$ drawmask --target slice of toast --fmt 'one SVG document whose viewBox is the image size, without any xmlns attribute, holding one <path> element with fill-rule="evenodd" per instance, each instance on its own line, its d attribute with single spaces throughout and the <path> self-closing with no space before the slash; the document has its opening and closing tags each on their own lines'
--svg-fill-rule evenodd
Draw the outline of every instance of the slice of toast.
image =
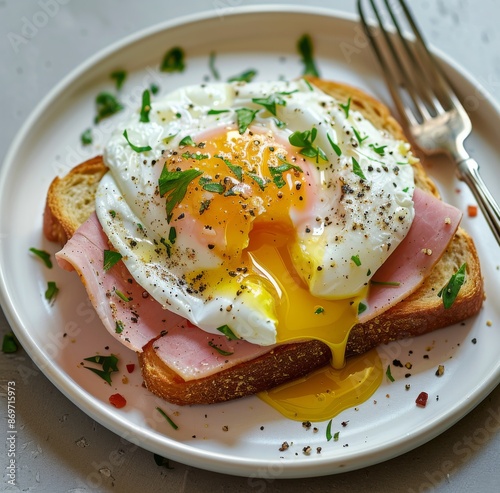
<svg viewBox="0 0 500 493">
<path fill-rule="evenodd" d="M 396 340 L 417 336 L 461 321 L 477 313 L 481 307 L 484 299 L 483 282 L 477 252 L 472 239 L 463 229 L 459 228 L 444 254 L 431 273 L 418 290 L 392 308 L 368 322 L 355 325 L 351 331 L 347 346 L 347 355 L 361 354 L 381 344 Z M 330 349 L 321 342 L 314 340 L 280 346 L 253 360 L 204 378 L 187 382 L 169 368 L 156 354 L 153 340 L 148 343 L 138 355 L 145 383 L 149 390 L 169 401 L 178 404 L 205 404 L 219 402 L 256 393 L 301 376 L 328 363 L 331 357 Z M 56 178 L 49 187 L 44 218 L 44 233 L 49 240 L 64 243 L 89 216 L 94 210 L 94 197 L 98 182 L 108 170 L 99 156 L 76 167 L 63 178 Z M 384 105 L 357 89 L 342 84 L 316 79 L 309 79 L 316 85 L 340 101 L 351 99 L 351 108 L 359 111 L 376 126 L 384 129 L 398 139 L 405 140 L 402 130 Z M 437 294 L 464 262 L 468 266 L 466 279 L 451 309 L 445 309 L 442 301 Z M 426 191 L 438 196 L 437 188 L 428 176 L 420 162 L 413 163 L 416 185 Z"/>
</svg>

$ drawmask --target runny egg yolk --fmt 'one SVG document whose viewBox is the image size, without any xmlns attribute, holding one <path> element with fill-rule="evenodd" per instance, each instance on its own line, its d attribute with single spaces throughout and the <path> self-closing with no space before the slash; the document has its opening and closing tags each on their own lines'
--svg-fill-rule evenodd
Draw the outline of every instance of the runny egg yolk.
<svg viewBox="0 0 500 493">
<path fill-rule="evenodd" d="M 317 420 L 328 419 L 347 407 L 357 405 L 371 395 L 379 385 L 382 377 L 381 365 L 376 353 L 344 363 L 344 358 L 348 335 L 357 318 L 358 306 L 365 292 L 349 299 L 327 300 L 313 296 L 294 268 L 287 247 L 296 240 L 296 220 L 310 215 L 314 220 L 314 206 L 317 174 L 309 171 L 317 164 L 299 154 L 286 142 L 281 141 L 271 132 L 247 131 L 241 135 L 237 130 L 228 129 L 204 137 L 202 142 L 182 147 L 166 161 L 169 170 L 183 171 L 196 168 L 200 174 L 187 187 L 185 196 L 177 208 L 172 224 L 181 224 L 180 219 L 193 218 L 202 223 L 201 234 L 196 240 L 221 259 L 217 268 L 196 271 L 186 274 L 186 280 L 195 290 L 202 290 L 208 298 L 236 283 L 243 290 L 251 283 L 261 284 L 274 295 L 277 324 L 277 343 L 317 338 L 326 343 L 332 350 L 332 367 L 324 368 L 304 378 L 259 395 L 269 404 L 290 418 L 301 420 Z"/>
</svg>

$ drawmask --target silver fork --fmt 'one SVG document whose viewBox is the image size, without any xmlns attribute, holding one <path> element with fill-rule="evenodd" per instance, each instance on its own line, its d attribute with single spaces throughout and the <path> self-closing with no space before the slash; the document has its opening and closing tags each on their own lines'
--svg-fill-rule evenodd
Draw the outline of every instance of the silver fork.
<svg viewBox="0 0 500 493">
<path fill-rule="evenodd" d="M 448 153 L 455 162 L 458 178 L 467 184 L 475 197 L 498 243 L 500 244 L 500 209 L 479 174 L 479 164 L 465 151 L 464 142 L 472 129 L 470 119 L 446 77 L 430 53 L 422 36 L 404 0 L 383 1 L 384 8 L 378 8 L 376 0 L 358 0 L 358 9 L 363 26 L 383 71 L 389 89 L 406 128 L 424 154 Z M 406 24 L 415 37 L 411 41 L 403 35 L 403 28 Z M 375 25 L 369 22 L 365 5 L 371 6 L 372 16 L 376 21 Z M 390 30 L 386 29 L 387 24 L 394 27 Z"/>
</svg>

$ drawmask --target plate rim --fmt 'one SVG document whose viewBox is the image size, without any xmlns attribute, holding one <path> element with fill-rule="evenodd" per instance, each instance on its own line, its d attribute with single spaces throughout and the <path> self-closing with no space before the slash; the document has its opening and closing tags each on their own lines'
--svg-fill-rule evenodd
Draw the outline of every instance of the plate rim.
<svg viewBox="0 0 500 493">
<path fill-rule="evenodd" d="M 389 447 L 385 442 L 369 449 L 369 454 L 346 453 L 344 463 L 349 464 L 344 467 L 337 465 L 331 458 L 325 457 L 313 461 L 302 459 L 284 462 L 275 460 L 285 470 L 280 477 L 309 477 L 350 471 L 387 460 L 420 446 L 446 430 L 477 406 L 498 384 L 500 377 L 500 366 L 485 385 L 478 385 L 464 402 L 445 413 L 446 419 L 437 418 L 423 431 L 410 440 L 406 437 L 391 441 Z M 6 154 L 0 172 L 0 190 L 4 189 L 8 175 L 20 146 L 30 129 L 59 94 L 70 86 L 73 81 L 112 54 L 146 38 L 170 29 L 217 18 L 217 11 L 206 11 L 186 15 L 141 29 L 118 40 L 89 57 L 73 69 L 42 98 L 19 129 Z M 125 429 L 118 416 L 99 402 L 93 402 L 95 398 L 73 380 L 65 384 L 58 370 L 43 353 L 39 354 L 39 348 L 22 323 L 22 318 L 12 301 L 5 280 L 4 266 L 0 262 L 0 303 L 10 326 L 33 361 L 40 363 L 40 359 L 44 360 L 42 371 L 55 386 L 71 401 L 84 412 L 113 432 L 123 437 Z M 197 448 L 166 436 L 152 443 L 145 430 L 136 430 L 130 441 L 145 448 L 160 453 L 166 442 L 175 452 L 170 458 L 209 470 L 237 475 L 248 475 L 265 464 L 257 459 L 234 457 Z M 356 15 L 329 8 L 270 4 L 232 7 L 230 11 L 224 14 L 230 17 L 245 16 L 250 14 L 283 13 L 325 16 L 334 21 L 357 23 L 358 19 Z M 432 47 L 439 59 L 485 95 L 485 100 L 500 117 L 500 106 L 474 77 L 449 56 Z M 327 463 L 335 470 L 324 471 Z M 220 460 L 224 461 L 225 471 L 221 471 Z M 88 404 L 82 409 L 82 399 Z M 0 225 L 5 221 L 0 218 Z"/>
</svg>

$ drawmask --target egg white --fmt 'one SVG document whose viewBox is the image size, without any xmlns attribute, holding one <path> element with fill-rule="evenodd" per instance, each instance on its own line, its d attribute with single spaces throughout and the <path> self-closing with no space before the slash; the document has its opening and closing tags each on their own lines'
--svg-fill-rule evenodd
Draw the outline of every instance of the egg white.
<svg viewBox="0 0 500 493">
<path fill-rule="evenodd" d="M 371 277 L 408 233 L 414 215 L 412 198 L 414 183 L 409 151 L 405 145 L 375 127 L 358 112 L 345 110 L 346 101 L 340 103 L 303 80 L 293 82 L 231 83 L 204 84 L 182 88 L 153 103 L 149 123 L 141 123 L 137 114 L 119 125 L 105 149 L 104 158 L 110 172 L 100 181 L 96 201 L 96 209 L 99 220 L 113 247 L 120 252 L 133 278 L 167 309 L 177 312 L 204 330 L 213 333 L 226 324 L 239 337 L 256 344 L 267 345 L 276 343 L 276 294 L 264 283 L 250 281 L 248 289 L 236 296 L 237 286 L 230 286 L 209 300 L 201 293 L 191 293 L 181 278 L 186 270 L 215 269 L 222 264 L 215 252 L 203 248 L 193 231 L 202 228 L 201 222 L 194 220 L 178 232 L 171 256 L 167 261 L 163 245 L 172 225 L 166 221 L 165 200 L 158 193 L 158 180 L 167 154 L 178 147 L 181 140 L 188 135 L 194 138 L 204 132 L 236 126 L 237 108 L 259 109 L 251 127 L 270 131 L 285 141 L 295 131 L 303 132 L 316 127 L 317 135 L 314 144 L 323 150 L 328 160 L 312 160 L 315 181 L 319 184 L 314 206 L 305 213 L 290 211 L 297 235 L 290 243 L 289 248 L 295 268 L 314 295 L 326 299 L 346 298 L 360 293 Z M 264 98 L 278 92 L 287 104 L 277 104 L 275 116 L 251 99 Z M 151 146 L 150 152 L 136 153 L 123 136 L 124 129 L 135 146 Z M 329 141 L 334 142 L 342 151 L 340 158 Z M 358 173 L 353 172 L 353 157 L 359 165 Z M 229 110 L 209 115 L 209 110 Z M 285 128 L 279 128 L 277 121 L 285 122 Z M 360 180 L 360 171 L 366 179 Z"/>
</svg>

